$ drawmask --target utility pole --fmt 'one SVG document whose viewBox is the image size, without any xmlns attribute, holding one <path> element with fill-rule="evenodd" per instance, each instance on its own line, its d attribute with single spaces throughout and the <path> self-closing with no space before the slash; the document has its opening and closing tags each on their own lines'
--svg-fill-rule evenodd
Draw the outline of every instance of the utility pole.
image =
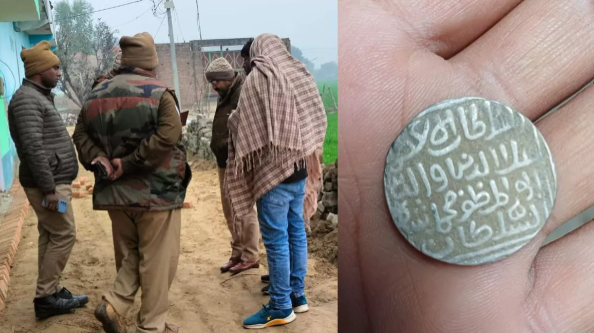
<svg viewBox="0 0 594 333">
<path fill-rule="evenodd" d="M 196 0 L 197 14 L 197 18 L 198 28 L 200 40 L 202 40 L 201 26 L 200 21 L 199 5 L 198 0 Z"/>
<path fill-rule="evenodd" d="M 165 5 L 167 11 L 169 30 L 170 44 L 172 67 L 172 72 L 173 76 L 175 93 L 179 102 L 181 103 L 181 93 L 179 85 L 178 71 L 177 66 L 176 52 L 175 45 L 174 34 L 171 11 L 175 8 L 174 4 L 172 0 L 166 0 Z"/>
</svg>

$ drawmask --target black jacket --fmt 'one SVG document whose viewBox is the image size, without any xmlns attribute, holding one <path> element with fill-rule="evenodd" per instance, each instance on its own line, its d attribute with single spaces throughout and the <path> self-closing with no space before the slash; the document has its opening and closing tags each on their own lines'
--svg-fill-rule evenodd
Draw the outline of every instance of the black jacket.
<svg viewBox="0 0 594 333">
<path fill-rule="evenodd" d="M 228 146 L 229 132 L 227 123 L 230 113 L 236 109 L 238 104 L 241 90 L 244 80 L 243 74 L 238 73 L 228 92 L 219 98 L 213 122 L 212 135 L 210 146 L 211 149 L 216 158 L 217 162 L 219 168 L 226 168 L 226 164 L 228 156 Z"/>
<path fill-rule="evenodd" d="M 38 188 L 44 192 L 51 192 L 55 190 L 55 186 L 61 184 L 71 184 L 78 174 L 78 163 L 73 143 L 62 119 L 54 106 L 54 96 L 51 91 L 31 81 L 25 79 L 22 86 L 17 90 L 8 107 L 8 115 L 9 129 L 20 160 L 19 175 L 20 184 L 24 187 Z"/>
</svg>

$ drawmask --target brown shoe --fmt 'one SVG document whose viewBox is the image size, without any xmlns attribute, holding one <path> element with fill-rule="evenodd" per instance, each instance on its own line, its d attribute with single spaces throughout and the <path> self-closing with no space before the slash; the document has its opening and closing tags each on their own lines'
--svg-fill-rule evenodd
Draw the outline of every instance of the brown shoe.
<svg viewBox="0 0 594 333">
<path fill-rule="evenodd" d="M 127 333 L 127 330 L 124 318 L 116 313 L 115 309 L 106 301 L 102 301 L 97 307 L 95 311 L 95 315 L 96 319 L 100 321 L 103 325 L 103 329 L 108 333 Z"/>
<path fill-rule="evenodd" d="M 237 257 L 231 257 L 227 263 L 220 267 L 222 273 L 228 272 L 232 267 L 240 263 L 241 261 L 241 259 Z"/>
<path fill-rule="evenodd" d="M 229 270 L 231 273 L 236 274 L 252 268 L 259 268 L 259 261 L 254 261 L 256 262 L 241 262 L 234 266 Z"/>
<path fill-rule="evenodd" d="M 179 327 L 175 326 L 176 325 L 168 324 L 166 322 L 166 325 L 164 333 L 178 333 L 179 331 Z"/>
</svg>

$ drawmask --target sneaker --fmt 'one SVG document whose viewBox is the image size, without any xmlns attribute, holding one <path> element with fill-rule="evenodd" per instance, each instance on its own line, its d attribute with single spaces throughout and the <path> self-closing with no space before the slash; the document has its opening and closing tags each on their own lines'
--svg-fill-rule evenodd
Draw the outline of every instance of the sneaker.
<svg viewBox="0 0 594 333">
<path fill-rule="evenodd" d="M 253 315 L 245 319 L 243 323 L 244 328 L 253 329 L 260 329 L 273 326 L 284 325 L 290 323 L 296 319 L 296 316 L 292 309 L 286 309 L 282 310 L 274 309 L 269 305 L 264 305 L 260 311 Z"/>
<path fill-rule="evenodd" d="M 58 297 L 65 299 L 75 299 L 79 301 L 80 305 L 79 307 L 82 307 L 87 304 L 89 300 L 88 296 L 84 295 L 73 295 L 68 289 L 64 288 L 62 288 L 57 294 Z"/>
<path fill-rule="evenodd" d="M 309 309 L 307 301 L 304 295 L 302 296 L 297 297 L 292 293 L 290 296 L 292 304 L 293 309 L 295 313 L 303 313 L 308 311 Z"/>
<path fill-rule="evenodd" d="M 270 295 L 269 290 L 270 286 L 269 284 L 265 286 L 261 289 L 261 292 L 265 295 Z"/>
<path fill-rule="evenodd" d="M 270 279 L 269 275 L 262 275 L 261 277 L 261 281 L 264 283 L 270 283 Z"/>
<path fill-rule="evenodd" d="M 53 316 L 71 313 L 81 305 L 77 299 L 64 299 L 59 297 L 57 292 L 53 294 L 45 297 L 39 298 L 34 298 L 34 305 L 35 315 L 37 319 L 45 319 Z"/>
</svg>

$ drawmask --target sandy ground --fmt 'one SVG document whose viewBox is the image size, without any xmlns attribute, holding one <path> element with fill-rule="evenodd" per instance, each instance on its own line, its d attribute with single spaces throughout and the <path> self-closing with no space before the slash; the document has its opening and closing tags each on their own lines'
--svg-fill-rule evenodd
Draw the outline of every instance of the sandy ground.
<svg viewBox="0 0 594 333">
<path fill-rule="evenodd" d="M 260 251 L 264 263 L 259 270 L 253 269 L 231 278 L 230 274 L 220 274 L 219 267 L 230 256 L 229 235 L 221 208 L 216 170 L 196 171 L 186 198 L 195 202 L 194 208 L 184 210 L 182 217 L 181 252 L 177 276 L 171 290 L 168 322 L 179 325 L 182 333 L 208 332 L 245 332 L 241 325 L 243 319 L 258 310 L 268 302 L 268 297 L 261 294 L 260 274 L 266 274 L 264 248 Z M 5 310 L 0 316 L 0 333 L 80 333 L 103 332 L 93 315 L 93 310 L 100 300 L 102 291 L 111 288 L 115 275 L 111 229 L 111 223 L 106 212 L 93 212 L 90 196 L 73 200 L 77 229 L 77 241 L 62 279 L 62 284 L 75 293 L 87 293 L 90 297 L 90 304 L 74 313 L 38 321 L 34 318 L 33 300 L 37 270 L 37 241 L 36 218 L 32 209 L 26 219 L 21 242 L 12 271 L 11 283 Z M 265 329 L 272 332 L 337 332 L 337 270 L 335 266 L 310 254 L 306 284 L 310 311 L 297 317 L 296 321 L 283 327 Z M 136 307 L 128 314 L 129 332 L 133 332 L 134 317 L 139 306 L 137 297 Z M 86 176 L 93 180 L 92 174 L 81 168 L 79 176 Z"/>
</svg>

